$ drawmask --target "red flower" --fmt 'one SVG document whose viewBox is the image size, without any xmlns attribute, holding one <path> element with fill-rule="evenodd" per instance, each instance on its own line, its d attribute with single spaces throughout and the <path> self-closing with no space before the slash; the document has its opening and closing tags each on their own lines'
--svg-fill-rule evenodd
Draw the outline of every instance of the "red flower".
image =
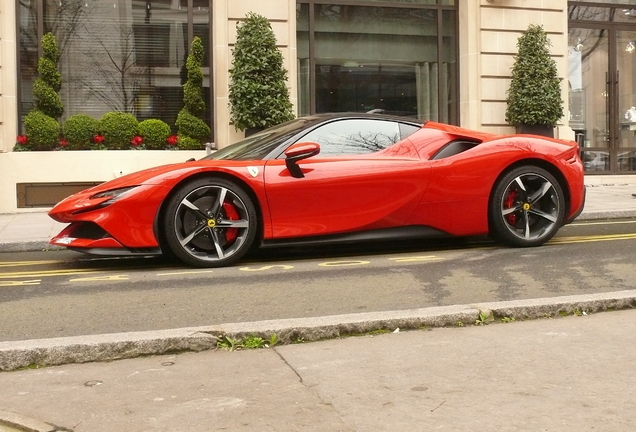
<svg viewBox="0 0 636 432">
<path fill-rule="evenodd" d="M 132 143 L 133 147 L 136 147 L 142 144 L 143 142 L 143 138 L 140 136 L 136 136 L 131 139 L 131 145 Z"/>
<path fill-rule="evenodd" d="M 178 136 L 174 135 L 172 135 L 166 139 L 167 143 L 171 146 L 173 146 L 177 145 L 179 139 Z"/>
<path fill-rule="evenodd" d="M 93 137 L 93 142 L 96 144 L 100 144 L 104 141 L 104 137 L 101 135 L 97 135 Z"/>
<path fill-rule="evenodd" d="M 68 145 L 68 141 L 64 139 L 61 139 L 59 142 L 60 147 L 64 148 L 65 147 Z"/>
<path fill-rule="evenodd" d="M 26 135 L 20 135 L 16 137 L 18 138 L 17 139 L 18 143 L 22 145 L 26 145 L 28 142 L 28 136 Z"/>
</svg>

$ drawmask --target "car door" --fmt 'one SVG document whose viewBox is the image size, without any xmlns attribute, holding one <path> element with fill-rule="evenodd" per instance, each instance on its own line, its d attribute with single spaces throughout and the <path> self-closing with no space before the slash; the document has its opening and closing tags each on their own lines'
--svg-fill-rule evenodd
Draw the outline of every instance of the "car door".
<svg viewBox="0 0 636 432">
<path fill-rule="evenodd" d="M 405 127 L 398 122 L 385 120 L 352 118 L 333 120 L 322 124 L 295 142 L 317 142 L 321 149 L 320 154 L 298 162 L 304 177 L 294 178 L 286 167 L 284 156 L 267 162 L 264 175 L 272 229 L 263 235 L 272 239 L 321 235 L 400 226 L 405 224 L 423 194 L 430 174 L 429 163 L 420 159 L 415 149 L 405 136 L 419 128 L 413 126 Z"/>
</svg>

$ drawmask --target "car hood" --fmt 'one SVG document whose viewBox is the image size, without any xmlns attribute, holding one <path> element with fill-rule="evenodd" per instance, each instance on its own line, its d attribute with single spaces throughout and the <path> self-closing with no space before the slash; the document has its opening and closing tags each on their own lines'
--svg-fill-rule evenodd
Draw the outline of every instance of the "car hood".
<svg viewBox="0 0 636 432">
<path fill-rule="evenodd" d="M 146 169 L 125 175 L 93 187 L 81 192 L 89 192 L 93 194 L 109 190 L 138 185 L 157 185 L 176 180 L 194 171 L 207 171 L 234 172 L 242 167 L 253 166 L 263 166 L 265 162 L 261 160 L 251 161 L 211 160 L 202 160 L 164 165 Z"/>
</svg>

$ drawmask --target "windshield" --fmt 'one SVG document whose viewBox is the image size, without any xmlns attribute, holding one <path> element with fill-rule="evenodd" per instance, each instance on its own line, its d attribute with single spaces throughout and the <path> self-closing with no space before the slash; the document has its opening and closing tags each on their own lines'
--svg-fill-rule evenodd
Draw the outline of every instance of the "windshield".
<svg viewBox="0 0 636 432">
<path fill-rule="evenodd" d="M 303 117 L 273 127 L 265 130 L 215 152 L 201 159 L 203 160 L 261 160 L 286 141 L 316 119 L 312 117 Z"/>
</svg>

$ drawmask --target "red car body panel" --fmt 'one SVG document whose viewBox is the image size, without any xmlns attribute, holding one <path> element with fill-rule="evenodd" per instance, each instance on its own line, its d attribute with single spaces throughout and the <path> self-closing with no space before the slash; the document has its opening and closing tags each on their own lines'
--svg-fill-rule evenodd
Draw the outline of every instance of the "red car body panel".
<svg viewBox="0 0 636 432">
<path fill-rule="evenodd" d="M 584 201 L 583 170 L 576 143 L 533 136 L 499 136 L 428 121 L 422 128 L 391 147 L 375 153 L 342 157 L 324 157 L 319 154 L 297 163 L 305 177 L 295 179 L 287 169 L 284 158 L 245 161 L 227 160 L 202 160 L 162 166 L 127 175 L 73 195 L 60 202 L 49 213 L 52 219 L 72 224 L 52 239 L 51 243 L 82 250 L 99 249 L 150 249 L 159 247 L 158 231 L 161 210 L 173 190 L 184 182 L 197 176 L 215 175 L 227 177 L 242 185 L 252 196 L 260 214 L 263 241 L 329 235 L 395 227 L 418 226 L 430 227 L 451 235 L 479 235 L 489 233 L 488 209 L 490 196 L 498 178 L 511 166 L 529 161 L 549 169 L 562 183 L 567 200 L 566 223 L 581 212 Z M 454 155 L 438 159 L 433 157 L 447 144 L 459 140 L 474 143 L 474 147 Z M 106 234 L 100 238 L 81 237 L 83 222 L 98 225 Z M 109 202 L 109 197 L 95 198 L 95 194 L 136 185 L 120 199 Z"/>
<path fill-rule="evenodd" d="M 406 223 L 420 200 L 430 174 L 429 166 L 421 161 L 415 149 L 409 141 L 403 141 L 383 151 L 347 158 L 322 158 L 318 155 L 299 164 L 306 177 L 299 179 L 291 177 L 283 159 L 276 159 L 268 162 L 265 169 L 265 180 L 272 227 L 272 231 L 264 233 L 266 239 L 301 237 L 401 226 Z"/>
</svg>

